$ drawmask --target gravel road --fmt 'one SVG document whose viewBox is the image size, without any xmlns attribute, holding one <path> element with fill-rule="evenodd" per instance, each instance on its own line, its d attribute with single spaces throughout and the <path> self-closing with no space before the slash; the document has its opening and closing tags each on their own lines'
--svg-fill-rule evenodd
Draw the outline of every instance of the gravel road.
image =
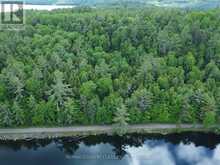
<svg viewBox="0 0 220 165">
<path fill-rule="evenodd" d="M 75 126 L 71 127 L 64 127 L 44 128 L 30 128 L 4 129 L 0 129 L 0 139 L 5 140 L 14 140 L 23 139 L 42 138 L 50 138 L 59 137 L 78 136 L 91 135 L 95 134 L 108 133 L 112 133 L 113 127 L 111 126 Z M 128 132 L 143 132 L 147 133 L 162 132 L 171 131 L 176 129 L 189 130 L 194 130 L 203 129 L 203 126 L 198 124 L 197 125 L 187 124 L 178 125 L 172 124 L 148 124 L 144 125 L 129 125 L 128 128 Z"/>
</svg>

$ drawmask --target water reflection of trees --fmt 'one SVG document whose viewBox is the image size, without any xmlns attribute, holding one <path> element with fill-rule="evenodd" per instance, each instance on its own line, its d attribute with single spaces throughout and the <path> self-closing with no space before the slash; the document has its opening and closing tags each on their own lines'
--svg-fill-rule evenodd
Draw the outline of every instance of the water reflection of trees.
<svg viewBox="0 0 220 165">
<path fill-rule="evenodd" d="M 73 138 L 63 138 L 61 139 L 56 139 L 54 140 L 57 148 L 58 148 L 68 156 L 74 155 L 75 151 L 79 148 L 79 144 L 82 142 L 80 140 Z"/>
<path fill-rule="evenodd" d="M 15 151 L 18 151 L 23 148 L 34 150 L 39 150 L 37 149 L 43 148 L 51 144 L 58 148 L 62 152 L 69 156 L 74 155 L 75 151 L 79 148 L 81 143 L 83 143 L 88 147 L 102 143 L 105 144 L 109 144 L 114 147 L 113 152 L 118 158 L 123 158 L 126 154 L 126 146 L 137 147 L 142 146 L 145 140 L 153 140 L 157 141 L 162 140 L 174 144 L 185 143 L 183 144 L 193 143 L 197 146 L 203 146 L 212 149 L 214 149 L 216 145 L 220 143 L 220 136 L 210 133 L 204 134 L 206 133 L 180 133 L 178 134 L 163 135 L 151 134 L 145 135 L 135 134 L 123 136 L 122 137 L 118 136 L 110 136 L 104 135 L 94 136 L 90 136 L 82 138 L 70 138 L 48 139 L 43 139 L 37 140 L 35 139 L 27 141 L 22 140 L 12 141 L 0 141 L 0 148 L 6 148 L 11 149 Z"/>
</svg>

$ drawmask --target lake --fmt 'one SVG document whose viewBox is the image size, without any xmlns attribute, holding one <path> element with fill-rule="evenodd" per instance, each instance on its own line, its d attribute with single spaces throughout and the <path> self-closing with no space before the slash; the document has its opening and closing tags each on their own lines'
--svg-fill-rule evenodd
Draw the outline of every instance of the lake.
<svg viewBox="0 0 220 165">
<path fill-rule="evenodd" d="M 23 7 L 23 9 L 28 10 L 45 10 L 50 11 L 56 9 L 60 9 L 73 8 L 76 6 L 72 5 L 33 5 L 25 4 Z M 4 11 L 7 12 L 11 11 L 10 7 L 11 6 L 7 4 L 7 5 L 4 6 Z M 13 11 L 16 11 L 20 8 L 16 5 L 13 6 Z"/>
<path fill-rule="evenodd" d="M 198 2 L 200 1 L 192 1 L 194 2 L 188 1 L 179 1 L 167 0 L 163 1 L 153 0 L 151 1 L 147 1 L 146 4 L 149 5 L 157 6 L 162 7 L 172 7 L 185 8 L 189 8 L 206 9 L 215 8 L 220 6 L 220 1 L 216 0 L 204 1 Z M 50 11 L 56 9 L 61 9 L 72 8 L 77 7 L 74 5 L 55 5 L 57 4 L 51 5 L 41 5 L 33 4 L 35 5 L 29 4 L 25 4 L 23 7 L 23 9 L 28 10 L 45 10 Z M 5 5 L 4 7 L 4 11 L 7 12 L 11 11 L 10 6 L 11 5 Z M 14 11 L 18 10 L 18 6 L 14 5 L 13 7 L 13 11 Z M 1 9 L 0 7 L 0 11 L 1 13 Z"/>
<path fill-rule="evenodd" d="M 21 141 L 0 141 L 0 165 L 13 165 L 17 164 L 28 165 L 220 165 L 220 136 L 209 133 L 188 133 L 184 133 L 165 135 L 158 135 L 154 134 L 148 135 L 141 135 L 135 134 L 123 136 L 124 137 L 102 135 L 98 136 L 80 137 L 70 138 L 52 139 Z"/>
<path fill-rule="evenodd" d="M 31 9 L 36 10 L 46 10 L 50 11 L 55 9 L 59 9 L 72 8 L 76 6 L 70 5 L 30 5 L 26 4 L 25 6 L 24 4 L 24 9 L 29 10 Z"/>
</svg>

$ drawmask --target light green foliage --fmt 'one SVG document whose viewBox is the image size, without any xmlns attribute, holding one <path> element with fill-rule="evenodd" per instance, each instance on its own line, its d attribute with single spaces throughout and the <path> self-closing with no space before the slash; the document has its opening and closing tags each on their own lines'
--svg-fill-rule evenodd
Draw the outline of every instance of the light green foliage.
<svg viewBox="0 0 220 165">
<path fill-rule="evenodd" d="M 1 127 L 5 127 L 12 126 L 13 119 L 11 118 L 12 116 L 11 110 L 10 110 L 8 105 L 6 103 L 4 104 L 0 104 L 0 116 L 1 120 L 0 125 Z"/>
<path fill-rule="evenodd" d="M 83 83 L 80 89 L 80 94 L 86 97 L 91 98 L 94 96 L 97 86 L 93 81 L 89 81 L 84 83 Z"/>
<path fill-rule="evenodd" d="M 86 120 L 84 115 L 81 110 L 80 112 L 79 105 L 76 101 L 75 101 L 71 99 L 69 99 L 65 102 L 64 107 L 64 111 L 60 113 L 59 119 L 61 119 L 62 123 L 62 125 L 67 125 L 82 124 L 86 124 Z"/>
<path fill-rule="evenodd" d="M 71 95 L 72 91 L 69 85 L 64 83 L 63 73 L 57 70 L 54 73 L 54 81 L 53 79 L 54 84 L 51 86 L 51 90 L 48 91 L 49 97 L 49 99 L 56 103 L 58 109 L 63 106 L 65 100 Z"/>
<path fill-rule="evenodd" d="M 128 114 L 126 106 L 123 104 L 119 107 L 118 107 L 113 120 L 115 124 L 114 125 L 115 132 L 120 135 L 122 135 L 126 133 L 129 120 L 130 120 L 129 118 L 129 114 Z"/>
<path fill-rule="evenodd" d="M 128 102 L 129 106 L 134 109 L 138 109 L 138 110 L 143 112 L 146 111 L 150 110 L 153 104 L 153 94 L 145 89 L 140 89 L 136 90 L 132 95 L 131 98 Z"/>
<path fill-rule="evenodd" d="M 204 118 L 203 123 L 205 127 L 210 127 L 215 125 L 216 123 L 216 113 L 211 111 L 209 111 L 205 113 L 205 117 Z"/>
<path fill-rule="evenodd" d="M 18 102 L 15 101 L 12 106 L 12 113 L 14 116 L 15 117 L 13 121 L 15 126 L 18 125 L 20 125 L 18 126 L 24 125 L 25 121 L 25 116 L 24 111 L 20 106 L 18 103 Z"/>
<path fill-rule="evenodd" d="M 183 57 L 183 67 L 185 70 L 185 72 L 188 72 L 192 70 L 192 68 L 195 64 L 195 58 L 191 52 L 188 53 L 188 54 Z"/>
<path fill-rule="evenodd" d="M 24 64 L 21 62 L 14 59 L 10 57 L 7 62 L 7 67 L 5 67 L 2 71 L 2 81 L 5 82 L 7 88 L 9 93 L 10 94 L 15 97 L 16 100 L 18 100 L 22 98 L 23 97 L 24 87 L 25 86 L 24 83 L 25 74 L 24 73 Z"/>
</svg>

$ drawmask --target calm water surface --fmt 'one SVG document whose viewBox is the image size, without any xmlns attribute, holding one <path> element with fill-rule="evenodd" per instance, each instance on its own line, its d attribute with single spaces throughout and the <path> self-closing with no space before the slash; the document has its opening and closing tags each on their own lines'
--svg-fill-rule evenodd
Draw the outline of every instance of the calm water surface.
<svg viewBox="0 0 220 165">
<path fill-rule="evenodd" d="M 47 139 L 41 140 L 19 141 L 0 141 L 0 165 L 220 165 L 220 137 L 214 134 L 194 133 L 186 133 L 182 134 L 175 134 L 163 136 L 161 135 L 127 135 L 122 137 L 116 136 L 95 136 L 72 138 L 55 139 L 51 140 Z"/>
<path fill-rule="evenodd" d="M 23 4 L 23 9 L 28 10 L 45 10 L 50 11 L 56 9 L 65 9 L 72 8 L 76 7 L 73 5 L 33 5 L 25 4 L 24 6 Z M 6 12 L 10 12 L 11 10 L 10 5 L 5 5 L 4 7 L 4 11 Z M 17 5 L 14 5 L 13 7 L 13 11 L 17 11 L 19 9 Z M 1 9 L 0 7 L 0 11 L 1 13 Z"/>
</svg>

